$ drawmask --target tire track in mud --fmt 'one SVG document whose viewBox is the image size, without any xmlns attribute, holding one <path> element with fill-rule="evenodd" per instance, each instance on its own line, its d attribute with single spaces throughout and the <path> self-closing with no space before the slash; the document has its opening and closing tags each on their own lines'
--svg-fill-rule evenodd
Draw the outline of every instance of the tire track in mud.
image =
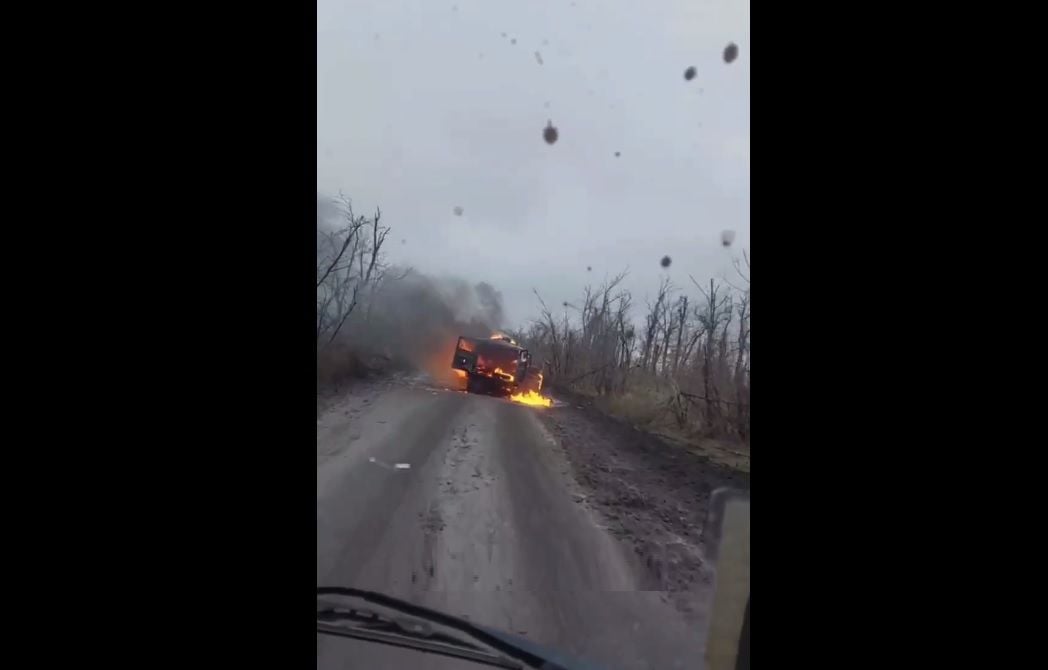
<svg viewBox="0 0 1048 670">
<path fill-rule="evenodd" d="M 402 389 L 372 399 L 351 425 L 341 411 L 333 420 L 318 424 L 317 517 L 317 583 L 350 584 L 406 596 L 400 589 L 410 590 L 419 583 L 418 567 L 425 534 L 420 532 L 415 513 L 427 511 L 431 488 L 427 484 L 441 467 L 440 459 L 449 444 L 451 430 L 464 406 L 449 396 L 437 396 L 411 389 Z M 408 469 L 393 469 L 395 463 L 407 463 Z"/>
<path fill-rule="evenodd" d="M 583 505 L 593 510 L 602 520 L 602 527 L 633 551 L 646 571 L 643 588 L 663 592 L 663 596 L 685 614 L 701 613 L 707 605 L 714 572 L 708 560 L 704 536 L 710 495 L 718 487 L 749 488 L 749 474 L 733 470 L 680 447 L 665 443 L 659 438 L 582 407 L 567 407 L 560 411 L 542 415 L 543 424 L 562 446 L 574 478 L 585 495 Z"/>
<path fill-rule="evenodd" d="M 328 431 L 318 424 L 318 453 L 338 449 L 339 455 L 318 466 L 318 583 L 342 584 L 375 590 L 527 637 L 535 642 L 612 667 L 673 668 L 684 659 L 700 658 L 702 649 L 695 624 L 684 620 L 654 592 L 647 591 L 635 580 L 632 562 L 589 507 L 586 487 L 574 483 L 573 470 L 554 435 L 544 432 L 535 418 L 540 411 L 487 397 L 404 388 L 378 399 L 351 424 L 342 413 Z M 411 469 L 393 470 L 377 466 L 370 458 L 387 463 L 408 462 Z"/>
<path fill-rule="evenodd" d="M 419 515 L 424 536 L 422 576 L 417 582 L 422 590 L 502 590 L 504 580 L 512 584 L 512 578 L 503 579 L 507 563 L 498 547 L 499 522 L 493 513 L 497 506 L 495 486 L 499 478 L 489 450 L 484 448 L 486 417 L 481 404 L 479 411 L 473 407 L 460 417 L 451 431 L 449 443 L 444 453 L 433 497 L 424 513 Z"/>
</svg>

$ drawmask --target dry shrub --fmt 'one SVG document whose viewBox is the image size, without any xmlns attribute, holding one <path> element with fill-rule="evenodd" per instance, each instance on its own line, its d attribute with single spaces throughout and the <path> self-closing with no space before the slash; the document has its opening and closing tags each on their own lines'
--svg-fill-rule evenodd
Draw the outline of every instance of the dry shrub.
<svg viewBox="0 0 1048 670">
<path fill-rule="evenodd" d="M 319 350 L 317 354 L 317 395 L 324 395 L 338 392 L 353 381 L 404 369 L 405 363 L 380 353 L 364 351 L 343 341 L 336 341 L 329 346 Z"/>
<path fill-rule="evenodd" d="M 622 419 L 635 426 L 646 428 L 653 428 L 665 414 L 665 400 L 653 393 L 628 391 L 626 393 L 602 397 L 597 401 L 598 407 L 607 412 Z"/>
<path fill-rule="evenodd" d="M 359 355 L 344 345 L 333 345 L 317 352 L 317 393 L 334 392 L 352 380 L 366 377 L 367 369 Z"/>
<path fill-rule="evenodd" d="M 590 397 L 594 405 L 640 428 L 687 438 L 711 438 L 749 442 L 749 393 L 750 331 L 749 258 L 746 252 L 736 266 L 741 288 L 727 281 L 700 283 L 691 278 L 694 292 L 690 294 L 663 276 L 654 298 L 645 299 L 646 311 L 639 320 L 631 310 L 632 294 L 618 287 L 626 272 L 606 280 L 596 288 L 587 286 L 580 300 L 562 302 L 563 311 L 550 308 L 537 292 L 541 315 L 521 336 L 537 359 L 543 361 L 550 386 Z"/>
<path fill-rule="evenodd" d="M 381 212 L 377 208 L 372 216 L 355 215 L 349 197 L 329 198 L 318 193 L 317 206 L 316 294 L 317 394 L 335 393 L 355 379 L 408 370 L 426 371 L 435 383 L 457 388 L 461 381 L 450 367 L 457 339 L 460 335 L 487 337 L 504 317 L 501 294 L 487 282 L 472 283 L 453 277 L 429 277 L 407 268 L 387 265 L 382 246 L 391 229 L 381 224 Z"/>
</svg>

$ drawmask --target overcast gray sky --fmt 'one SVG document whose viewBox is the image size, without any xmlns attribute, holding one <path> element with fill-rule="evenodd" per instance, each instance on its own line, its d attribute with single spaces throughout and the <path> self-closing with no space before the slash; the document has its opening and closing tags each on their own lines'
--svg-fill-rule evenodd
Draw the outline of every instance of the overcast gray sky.
<svg viewBox="0 0 1048 670">
<path fill-rule="evenodd" d="M 449 274 L 493 284 L 503 295 L 511 327 L 536 315 L 535 287 L 551 305 L 578 298 L 585 284 L 630 267 L 629 287 L 639 307 L 666 272 L 682 287 L 690 287 L 689 272 L 701 281 L 731 270 L 730 258 L 749 248 L 749 3 L 744 0 L 653 0 L 650 4 L 624 0 L 317 0 L 317 189 L 324 193 L 346 192 L 360 214 L 381 206 L 384 222 L 391 226 L 390 260 L 435 275 Z M 549 146 L 541 136 L 548 119 L 559 129 L 559 141 Z M 729 41 L 739 45 L 739 59 L 727 65 L 721 55 Z M 726 250 L 719 240 L 723 229 L 736 230 L 734 245 Z M 667 253 L 674 261 L 667 272 L 658 265 Z M 694 80 L 683 79 L 688 65 L 697 68 Z"/>
</svg>

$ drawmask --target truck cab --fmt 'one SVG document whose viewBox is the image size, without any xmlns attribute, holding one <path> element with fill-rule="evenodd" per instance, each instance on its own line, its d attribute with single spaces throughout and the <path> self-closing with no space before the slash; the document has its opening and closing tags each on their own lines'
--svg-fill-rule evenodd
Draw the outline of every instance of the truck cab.
<svg viewBox="0 0 1048 670">
<path fill-rule="evenodd" d="M 464 371 L 467 376 L 466 391 L 476 393 L 488 393 L 502 395 L 510 395 L 518 392 L 528 377 L 528 368 L 530 361 L 530 353 L 506 335 L 497 335 L 487 339 L 479 338 L 459 337 L 451 368 Z"/>
</svg>

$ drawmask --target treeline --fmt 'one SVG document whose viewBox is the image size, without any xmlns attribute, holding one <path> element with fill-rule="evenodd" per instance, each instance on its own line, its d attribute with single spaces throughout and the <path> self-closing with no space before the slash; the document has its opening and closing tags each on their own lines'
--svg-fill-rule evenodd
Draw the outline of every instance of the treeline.
<svg viewBox="0 0 1048 670">
<path fill-rule="evenodd" d="M 536 362 L 542 362 L 546 386 L 591 395 L 613 412 L 647 428 L 669 427 L 684 434 L 749 440 L 750 374 L 750 320 L 749 257 L 745 252 L 735 263 L 735 277 L 699 282 L 693 278 L 683 287 L 664 277 L 654 297 L 640 306 L 622 285 L 626 272 L 587 289 L 578 301 L 550 308 L 536 291 L 541 317 L 513 335 L 528 346 Z M 352 378 L 397 369 L 425 369 L 438 381 L 451 373 L 449 364 L 457 335 L 486 336 L 503 325 L 502 296 L 486 282 L 471 284 L 456 278 L 433 278 L 387 264 L 384 249 L 391 228 L 382 224 L 381 211 L 358 216 L 347 198 L 330 199 L 318 196 L 316 285 L 317 293 L 316 318 L 318 392 L 333 389 Z"/>
<path fill-rule="evenodd" d="M 516 335 L 529 346 L 536 361 L 543 361 L 547 386 L 597 396 L 616 412 L 636 422 L 656 427 L 669 422 L 678 431 L 704 436 L 749 439 L 750 376 L 750 320 L 749 259 L 746 253 L 735 262 L 736 280 L 699 282 L 691 278 L 687 291 L 664 277 L 653 300 L 646 301 L 642 320 L 636 321 L 633 296 L 621 287 L 625 272 L 595 287 L 587 287 L 579 302 L 563 302 L 560 309 L 550 308 L 536 291 L 542 317 Z"/>
<path fill-rule="evenodd" d="M 488 336 L 503 320 L 502 296 L 486 282 L 472 284 L 454 277 L 433 277 L 387 263 L 386 242 L 392 229 L 383 224 L 380 209 L 369 215 L 355 214 L 352 202 L 347 197 L 328 198 L 318 194 L 316 269 L 316 301 L 317 393 L 336 391 L 351 379 L 398 370 L 426 370 L 435 381 L 451 384 L 458 381 L 449 368 L 458 335 Z"/>
</svg>

